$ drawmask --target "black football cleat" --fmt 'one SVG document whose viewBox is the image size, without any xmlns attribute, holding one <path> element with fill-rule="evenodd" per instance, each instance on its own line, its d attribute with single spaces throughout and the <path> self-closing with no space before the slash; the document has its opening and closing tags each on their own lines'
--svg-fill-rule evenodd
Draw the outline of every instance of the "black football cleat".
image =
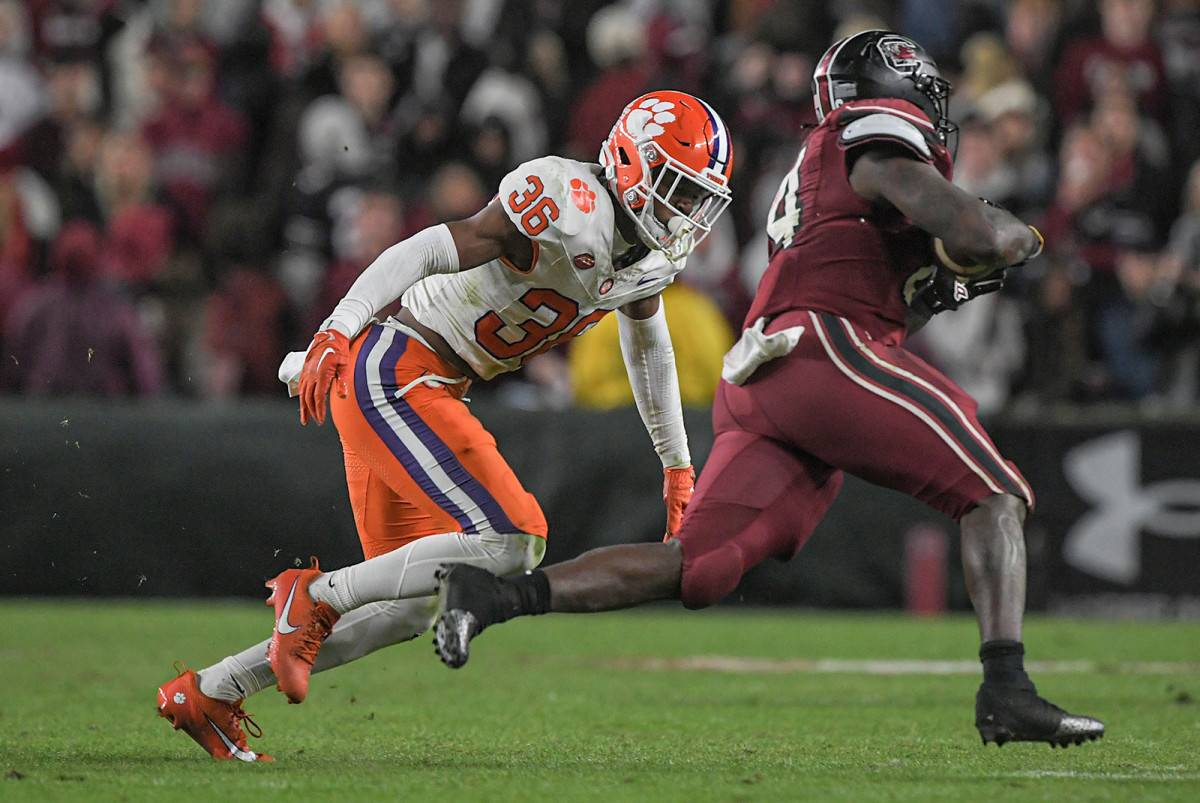
<svg viewBox="0 0 1200 803">
<path fill-rule="evenodd" d="M 439 615 L 435 626 L 434 641 L 435 649 L 441 660 L 450 668 L 460 668 L 468 661 L 470 641 L 489 625 L 507 621 L 515 612 L 503 593 L 503 580 L 483 569 L 466 564 L 444 564 L 434 573 L 438 583 Z"/>
<path fill-rule="evenodd" d="M 1045 742 L 1054 747 L 1066 747 L 1102 737 L 1105 731 L 1104 724 L 1095 718 L 1070 714 L 1039 696 L 1032 682 L 1015 684 L 984 682 L 979 688 L 976 698 L 976 726 L 985 745 L 994 741 L 999 747 L 1009 742 Z"/>
</svg>

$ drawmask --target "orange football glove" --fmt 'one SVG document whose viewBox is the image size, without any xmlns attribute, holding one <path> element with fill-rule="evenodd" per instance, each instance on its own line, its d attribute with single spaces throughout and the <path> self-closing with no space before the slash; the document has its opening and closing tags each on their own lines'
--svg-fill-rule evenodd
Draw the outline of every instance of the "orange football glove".
<svg viewBox="0 0 1200 803">
<path fill-rule="evenodd" d="M 668 540 L 675 535 L 681 525 L 684 513 L 692 497 L 694 490 L 695 473 L 691 466 L 664 469 L 664 483 L 663 498 L 666 504 L 667 512 L 667 527 L 664 541 Z"/>
<path fill-rule="evenodd" d="M 348 395 L 345 377 L 349 360 L 349 339 L 339 331 L 328 329 L 317 333 L 307 351 L 299 381 L 299 390 L 301 422 L 305 426 L 311 418 L 319 425 L 324 424 L 327 396 L 333 383 L 337 380 L 336 392 L 343 399 Z"/>
</svg>

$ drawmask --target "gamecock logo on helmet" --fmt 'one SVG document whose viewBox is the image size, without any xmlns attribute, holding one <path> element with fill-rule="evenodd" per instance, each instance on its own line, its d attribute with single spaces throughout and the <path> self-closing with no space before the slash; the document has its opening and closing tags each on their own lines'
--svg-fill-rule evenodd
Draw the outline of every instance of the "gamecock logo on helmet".
<svg viewBox="0 0 1200 803">
<path fill-rule="evenodd" d="M 876 45 L 883 56 L 886 64 L 898 73 L 907 74 L 920 67 L 920 62 L 912 42 L 902 37 L 894 36 L 881 38 Z"/>
</svg>

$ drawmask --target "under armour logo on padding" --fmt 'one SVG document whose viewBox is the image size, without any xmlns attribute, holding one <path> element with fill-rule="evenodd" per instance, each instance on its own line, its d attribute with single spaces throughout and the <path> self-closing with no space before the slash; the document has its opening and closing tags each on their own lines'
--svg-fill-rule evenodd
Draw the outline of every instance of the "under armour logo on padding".
<svg viewBox="0 0 1200 803">
<path fill-rule="evenodd" d="M 1182 478 L 1165 480 L 1146 486 L 1141 485 L 1141 441 L 1137 432 L 1126 430 L 1101 437 L 1073 448 L 1064 456 L 1064 473 L 1071 487 L 1094 508 L 1077 520 L 1068 532 L 1064 546 L 1064 558 L 1075 568 L 1102 579 L 1125 585 L 1134 583 L 1141 573 L 1140 534 L 1144 532 L 1163 537 L 1200 539 L 1200 480 Z"/>
</svg>

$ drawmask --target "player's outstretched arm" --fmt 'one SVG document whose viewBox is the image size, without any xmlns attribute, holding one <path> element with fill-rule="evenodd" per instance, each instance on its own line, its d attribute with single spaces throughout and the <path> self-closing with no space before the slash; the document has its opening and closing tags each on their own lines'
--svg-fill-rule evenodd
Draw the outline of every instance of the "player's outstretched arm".
<svg viewBox="0 0 1200 803">
<path fill-rule="evenodd" d="M 322 329 L 334 328 L 352 339 L 374 315 L 400 297 L 413 285 L 431 275 L 468 270 L 502 256 L 518 259 L 524 254 L 532 255 L 532 245 L 514 226 L 497 203 L 492 203 L 470 218 L 430 227 L 387 249 L 363 271 L 323 325 Z"/>
<path fill-rule="evenodd" d="M 412 285 L 429 276 L 469 269 L 504 255 L 515 261 L 532 261 L 532 245 L 513 225 L 498 204 L 493 203 L 469 219 L 430 227 L 388 248 L 363 271 L 317 332 L 305 353 L 297 376 L 295 370 L 296 362 L 290 354 L 280 369 L 280 379 L 289 385 L 300 398 L 302 424 L 314 419 L 318 425 L 324 423 L 327 395 L 334 386 L 342 397 L 346 397 L 345 376 L 351 341 L 378 312 L 398 298 Z"/>
<path fill-rule="evenodd" d="M 678 529 L 693 491 L 694 479 L 684 422 L 673 348 L 660 296 L 656 295 L 625 304 L 619 309 L 617 317 L 621 348 L 637 407 L 664 468 L 664 484 L 663 497 L 667 507 L 666 539 L 672 537 Z"/>
</svg>

